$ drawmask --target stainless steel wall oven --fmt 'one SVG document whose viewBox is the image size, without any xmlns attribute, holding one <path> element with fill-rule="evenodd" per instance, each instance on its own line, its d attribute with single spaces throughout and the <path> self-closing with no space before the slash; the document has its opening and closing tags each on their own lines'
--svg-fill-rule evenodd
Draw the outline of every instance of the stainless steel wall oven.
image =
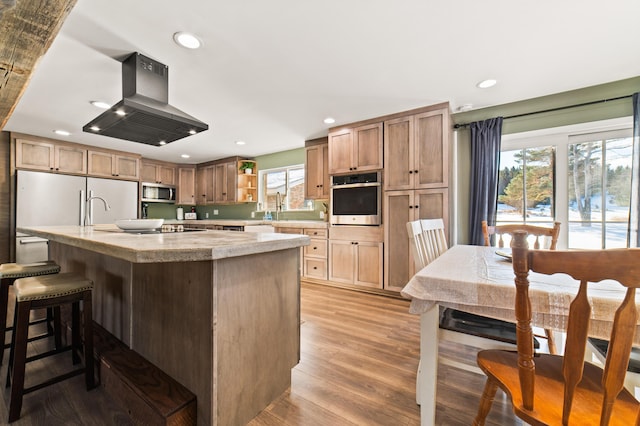
<svg viewBox="0 0 640 426">
<path fill-rule="evenodd" d="M 330 223 L 334 225 L 381 225 L 381 176 L 380 172 L 369 173 L 349 175 L 332 176 L 330 200 L 331 208 Z"/>
</svg>

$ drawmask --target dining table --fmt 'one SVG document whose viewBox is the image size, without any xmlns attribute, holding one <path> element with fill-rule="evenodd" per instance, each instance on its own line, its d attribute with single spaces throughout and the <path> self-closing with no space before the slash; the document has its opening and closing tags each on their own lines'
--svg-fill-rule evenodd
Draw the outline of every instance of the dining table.
<svg viewBox="0 0 640 426">
<path fill-rule="evenodd" d="M 515 322 L 515 293 L 514 274 L 508 250 L 482 246 L 455 245 L 415 274 L 401 291 L 403 297 L 411 299 L 410 312 L 420 316 L 420 362 L 417 375 L 416 390 L 417 401 L 421 408 L 421 426 L 434 425 L 435 419 L 438 354 L 439 312 L 441 306 L 508 321 Z M 531 300 L 532 326 L 564 332 L 568 318 L 569 306 L 578 289 L 579 283 L 566 274 L 547 275 L 529 272 L 529 293 Z M 614 313 L 625 296 L 625 287 L 614 281 L 606 280 L 590 284 L 588 297 L 592 308 L 589 332 L 590 336 L 605 339 L 609 338 Z M 636 327 L 635 343 L 640 345 L 640 322 Z M 640 298 L 635 302 L 639 306 Z"/>
</svg>

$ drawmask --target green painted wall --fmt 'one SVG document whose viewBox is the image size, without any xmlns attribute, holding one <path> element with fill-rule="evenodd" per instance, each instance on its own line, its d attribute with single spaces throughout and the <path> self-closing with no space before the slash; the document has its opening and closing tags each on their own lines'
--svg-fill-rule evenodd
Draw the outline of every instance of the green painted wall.
<svg viewBox="0 0 640 426">
<path fill-rule="evenodd" d="M 507 117 L 527 113 L 541 111 L 630 95 L 640 90 L 640 76 L 632 78 L 537 98 L 460 113 L 453 114 L 452 119 L 453 124 L 460 124 L 483 120 L 499 116 Z M 503 126 L 503 134 L 516 133 L 629 116 L 633 113 L 631 98 L 585 106 L 531 115 L 525 117 L 505 119 Z M 463 244 L 468 242 L 469 216 L 470 172 L 470 135 L 467 127 L 455 132 L 454 141 L 457 154 L 457 176 L 456 216 L 454 220 L 457 232 L 457 243 Z"/>
<path fill-rule="evenodd" d="M 230 204 L 218 204 L 203 206 L 196 206 L 196 210 L 198 219 L 206 219 L 208 213 L 208 219 L 251 219 L 251 213 L 254 212 L 255 219 L 262 219 L 264 212 L 256 212 L 257 202 L 252 203 Z M 255 157 L 259 170 L 263 170 L 305 163 L 305 148 L 300 148 L 291 150 Z M 322 202 L 314 202 L 314 210 L 304 211 L 280 212 L 279 219 L 284 220 L 290 219 L 303 220 L 320 220 L 320 213 L 323 209 Z M 176 209 L 180 205 L 158 204 L 149 204 L 149 217 L 157 218 L 172 219 L 176 219 Z M 185 212 L 189 212 L 192 206 L 182 206 Z M 214 210 L 218 211 L 218 215 L 214 215 Z M 275 220 L 275 214 L 272 213 Z"/>
</svg>

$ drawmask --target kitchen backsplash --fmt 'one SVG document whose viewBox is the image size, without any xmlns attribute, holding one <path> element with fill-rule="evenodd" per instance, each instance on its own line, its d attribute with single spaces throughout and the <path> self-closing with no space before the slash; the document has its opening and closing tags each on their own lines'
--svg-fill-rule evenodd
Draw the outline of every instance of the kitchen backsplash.
<svg viewBox="0 0 640 426">
<path fill-rule="evenodd" d="M 257 203 L 247 203 L 245 204 L 196 206 L 197 219 L 240 219 L 245 220 L 256 219 L 260 220 L 263 219 L 264 211 L 256 211 Z M 148 217 L 153 218 L 176 219 L 176 208 L 183 207 L 185 213 L 191 212 L 191 206 L 174 204 L 149 203 L 148 212 Z M 322 201 L 314 202 L 314 210 L 296 211 L 284 211 L 279 213 L 279 220 L 322 220 L 319 213 L 325 210 Z M 272 216 L 275 221 L 276 218 L 275 212 L 272 211 Z M 214 215 L 214 210 L 218 211 L 218 215 Z M 255 217 L 251 217 L 252 212 L 255 212 Z"/>
</svg>

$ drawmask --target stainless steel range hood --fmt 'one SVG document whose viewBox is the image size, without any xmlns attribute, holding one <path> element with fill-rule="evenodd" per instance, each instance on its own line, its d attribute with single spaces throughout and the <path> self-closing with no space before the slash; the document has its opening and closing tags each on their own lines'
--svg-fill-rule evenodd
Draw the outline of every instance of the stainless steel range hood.
<svg viewBox="0 0 640 426">
<path fill-rule="evenodd" d="M 151 145 L 160 146 L 208 129 L 208 125 L 168 104 L 168 66 L 135 52 L 123 61 L 122 72 L 123 99 L 95 119 L 83 126 L 83 131 L 87 132 Z"/>
</svg>

